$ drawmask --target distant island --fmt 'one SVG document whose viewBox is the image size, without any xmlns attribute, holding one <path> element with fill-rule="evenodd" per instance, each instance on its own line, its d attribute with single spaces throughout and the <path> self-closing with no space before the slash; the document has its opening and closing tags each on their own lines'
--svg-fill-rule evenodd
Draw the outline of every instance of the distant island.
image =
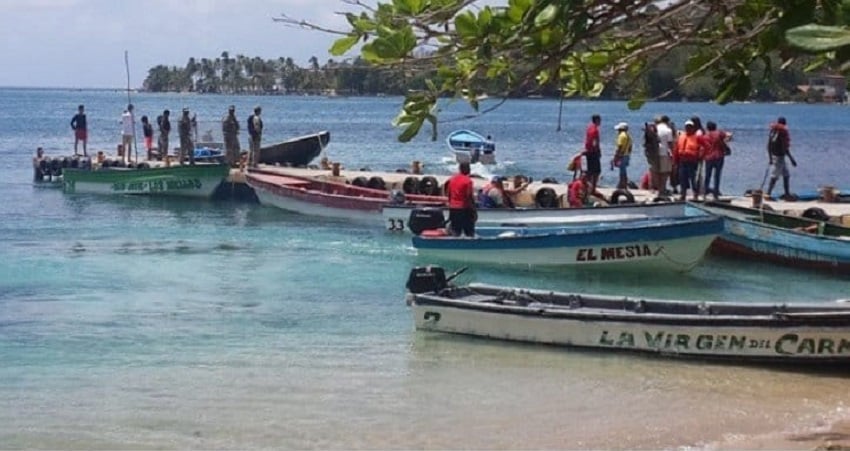
<svg viewBox="0 0 850 451">
<path fill-rule="evenodd" d="M 330 59 L 322 65 L 314 55 L 309 59 L 307 68 L 297 65 L 292 58 L 263 59 L 239 54 L 233 57 L 225 50 L 221 55 L 211 58 L 190 58 L 184 67 L 160 65 L 150 68 L 141 90 L 149 92 L 190 92 L 216 94 L 274 95 L 278 94 L 372 96 L 391 95 L 403 95 L 411 90 L 423 89 L 427 78 L 439 80 L 436 73 L 415 63 L 396 69 L 375 68 L 359 57 L 352 60 L 337 61 Z M 689 48 L 676 48 L 665 58 L 655 63 L 643 76 L 643 86 L 627 86 L 615 82 L 606 88 L 600 98 L 608 100 L 627 99 L 640 90 L 649 97 L 672 101 L 711 101 L 717 91 L 717 82 L 709 73 L 680 83 Z M 753 89 L 750 101 L 789 101 L 814 103 L 846 101 L 846 78 L 825 73 L 811 76 L 803 71 L 807 61 L 798 61 L 768 79 L 763 76 L 763 71 L 754 70 L 751 76 Z M 510 97 L 557 98 L 559 93 L 555 86 L 528 86 L 510 90 Z M 502 97 L 509 91 L 504 81 L 493 81 L 486 91 L 488 95 Z"/>
</svg>

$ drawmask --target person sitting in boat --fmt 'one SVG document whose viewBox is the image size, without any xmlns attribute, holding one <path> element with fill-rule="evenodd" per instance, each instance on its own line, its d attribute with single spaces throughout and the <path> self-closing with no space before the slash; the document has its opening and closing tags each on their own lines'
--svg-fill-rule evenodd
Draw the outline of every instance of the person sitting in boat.
<svg viewBox="0 0 850 451">
<path fill-rule="evenodd" d="M 587 172 L 582 172 L 581 176 L 575 179 L 568 186 L 568 203 L 570 208 L 579 208 L 584 207 L 588 204 L 589 182 L 589 178 Z"/>
<path fill-rule="evenodd" d="M 514 204 L 504 187 L 505 178 L 501 176 L 494 176 L 489 183 L 482 188 L 479 192 L 477 202 L 479 208 L 514 208 Z"/>
</svg>

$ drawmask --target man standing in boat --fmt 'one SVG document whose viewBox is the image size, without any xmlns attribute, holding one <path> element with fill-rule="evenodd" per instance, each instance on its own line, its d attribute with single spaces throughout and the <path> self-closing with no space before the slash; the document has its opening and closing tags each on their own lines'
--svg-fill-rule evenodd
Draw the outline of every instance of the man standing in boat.
<svg viewBox="0 0 850 451">
<path fill-rule="evenodd" d="M 194 145 L 192 139 L 192 120 L 189 115 L 189 108 L 183 108 L 181 117 L 178 123 L 178 131 L 180 142 L 180 161 L 183 165 L 187 157 L 191 165 L 195 165 L 194 156 Z"/>
<path fill-rule="evenodd" d="M 135 139 L 134 107 L 132 104 L 128 104 L 127 108 L 123 113 L 121 118 L 122 130 L 122 144 L 123 154 L 122 159 L 129 163 L 131 160 L 131 155 Z"/>
<path fill-rule="evenodd" d="M 84 110 L 84 105 L 79 105 L 77 114 L 73 116 L 70 124 L 75 136 L 74 151 L 76 156 L 78 153 L 78 143 L 82 140 L 83 152 L 83 156 L 87 156 L 87 119 Z"/>
<path fill-rule="evenodd" d="M 258 106 L 254 108 L 254 114 L 251 115 L 248 120 L 248 129 L 250 142 L 251 162 L 251 167 L 257 167 L 260 161 L 260 151 L 263 128 L 263 123 L 261 117 L 261 107 Z"/>
<path fill-rule="evenodd" d="M 160 159 L 165 159 L 169 152 L 169 135 L 171 130 L 171 126 L 169 118 L 170 112 L 167 108 L 157 119 L 159 130 L 158 146 Z"/>
<path fill-rule="evenodd" d="M 459 172 L 450 178 L 447 184 L 447 189 L 450 227 L 451 233 L 456 236 L 464 235 L 468 237 L 474 237 L 475 233 L 475 223 L 477 219 L 477 215 L 475 207 L 474 185 L 470 176 L 470 165 L 467 161 L 459 164 Z"/>
<path fill-rule="evenodd" d="M 235 115 L 235 105 L 229 106 L 227 115 L 222 120 L 222 127 L 227 163 L 232 167 L 238 164 L 240 153 L 240 148 L 238 136 L 240 126 Z"/>
</svg>

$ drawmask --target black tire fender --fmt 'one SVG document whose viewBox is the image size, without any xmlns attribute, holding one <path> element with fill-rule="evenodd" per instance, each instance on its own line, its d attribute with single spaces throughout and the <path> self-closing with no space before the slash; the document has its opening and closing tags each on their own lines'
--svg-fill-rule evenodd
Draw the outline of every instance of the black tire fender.
<svg viewBox="0 0 850 451">
<path fill-rule="evenodd" d="M 366 177 L 360 176 L 355 178 L 351 181 L 351 185 L 361 187 L 367 187 L 368 185 L 368 180 Z"/>
<path fill-rule="evenodd" d="M 435 196 L 440 194 L 440 187 L 439 183 L 435 177 L 431 176 L 426 176 L 421 179 L 419 183 L 419 193 L 421 194 Z"/>
<path fill-rule="evenodd" d="M 419 190 L 419 179 L 415 177 L 406 177 L 403 182 L 402 189 L 405 194 L 418 194 Z"/>
<path fill-rule="evenodd" d="M 830 217 L 822 208 L 818 207 L 810 207 L 803 211 L 801 216 L 805 218 L 820 221 L 829 221 Z"/>
<path fill-rule="evenodd" d="M 539 189 L 535 194 L 535 199 L 536 205 L 540 208 L 554 208 L 558 206 L 557 193 L 551 188 L 545 187 Z"/>
<path fill-rule="evenodd" d="M 616 204 L 625 203 L 630 204 L 636 202 L 633 195 L 629 190 L 618 189 L 613 192 L 610 198 L 609 204 Z M 621 202 L 620 198 L 624 198 L 625 202 Z"/>
<path fill-rule="evenodd" d="M 378 190 L 386 190 L 386 184 L 382 178 L 377 176 L 372 176 L 367 182 L 367 187 Z"/>
</svg>

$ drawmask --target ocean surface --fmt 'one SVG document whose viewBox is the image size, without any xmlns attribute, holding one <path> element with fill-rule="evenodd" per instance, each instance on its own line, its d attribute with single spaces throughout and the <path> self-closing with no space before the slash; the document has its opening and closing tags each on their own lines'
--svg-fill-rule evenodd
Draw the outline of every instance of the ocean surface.
<svg viewBox="0 0 850 451">
<path fill-rule="evenodd" d="M 389 234 L 380 228 L 312 218 L 246 203 L 74 195 L 32 184 L 30 159 L 38 145 L 50 155 L 70 155 L 74 141 L 69 124 L 78 104 L 86 104 L 91 138 L 89 152 L 114 149 L 120 140 L 119 119 L 128 95 L 118 91 L 0 89 L 0 363 L 0 448 L 151 449 L 296 448 L 300 449 L 471 448 L 709 448 L 729 446 L 747 438 L 817 430 L 850 415 L 850 385 L 847 374 L 686 361 L 515 344 L 416 332 L 402 296 L 408 271 L 419 263 L 408 238 Z M 620 102 L 564 102 L 562 130 L 557 132 L 558 102 L 549 100 L 512 100 L 485 116 L 464 120 L 470 109 L 461 102 L 443 104 L 438 141 L 431 142 L 427 133 L 408 144 L 398 143 L 392 123 L 401 98 L 241 97 L 133 93 L 137 114 L 154 118 L 166 107 L 175 113 L 185 106 L 196 112 L 202 129 L 220 130 L 217 122 L 231 103 L 243 123 L 253 105 L 262 105 L 268 142 L 325 129 L 333 134 L 326 155 L 347 167 L 394 171 L 420 159 L 430 172 L 449 173 L 444 137 L 455 128 L 471 128 L 495 137 L 500 164 L 488 173 L 566 179 L 565 164 L 580 149 L 586 124 L 593 112 L 603 115 L 603 152 L 607 161 L 613 153 L 614 123 L 628 121 L 639 144 L 638 124 L 664 112 L 680 124 L 694 113 L 734 133 L 733 154 L 723 172 L 726 195 L 762 186 L 767 163 L 765 144 L 768 124 L 781 114 L 787 117 L 798 167 L 792 170 L 792 190 L 807 193 L 826 183 L 849 189 L 850 108 L 836 105 L 655 103 L 633 112 Z M 628 274 L 473 267 L 459 279 L 527 287 L 700 300 L 815 301 L 850 297 L 847 279 L 778 266 L 710 257 L 690 274 Z M 637 145 L 633 178 L 646 169 Z M 603 183 L 616 181 L 616 173 L 605 171 Z"/>
</svg>

